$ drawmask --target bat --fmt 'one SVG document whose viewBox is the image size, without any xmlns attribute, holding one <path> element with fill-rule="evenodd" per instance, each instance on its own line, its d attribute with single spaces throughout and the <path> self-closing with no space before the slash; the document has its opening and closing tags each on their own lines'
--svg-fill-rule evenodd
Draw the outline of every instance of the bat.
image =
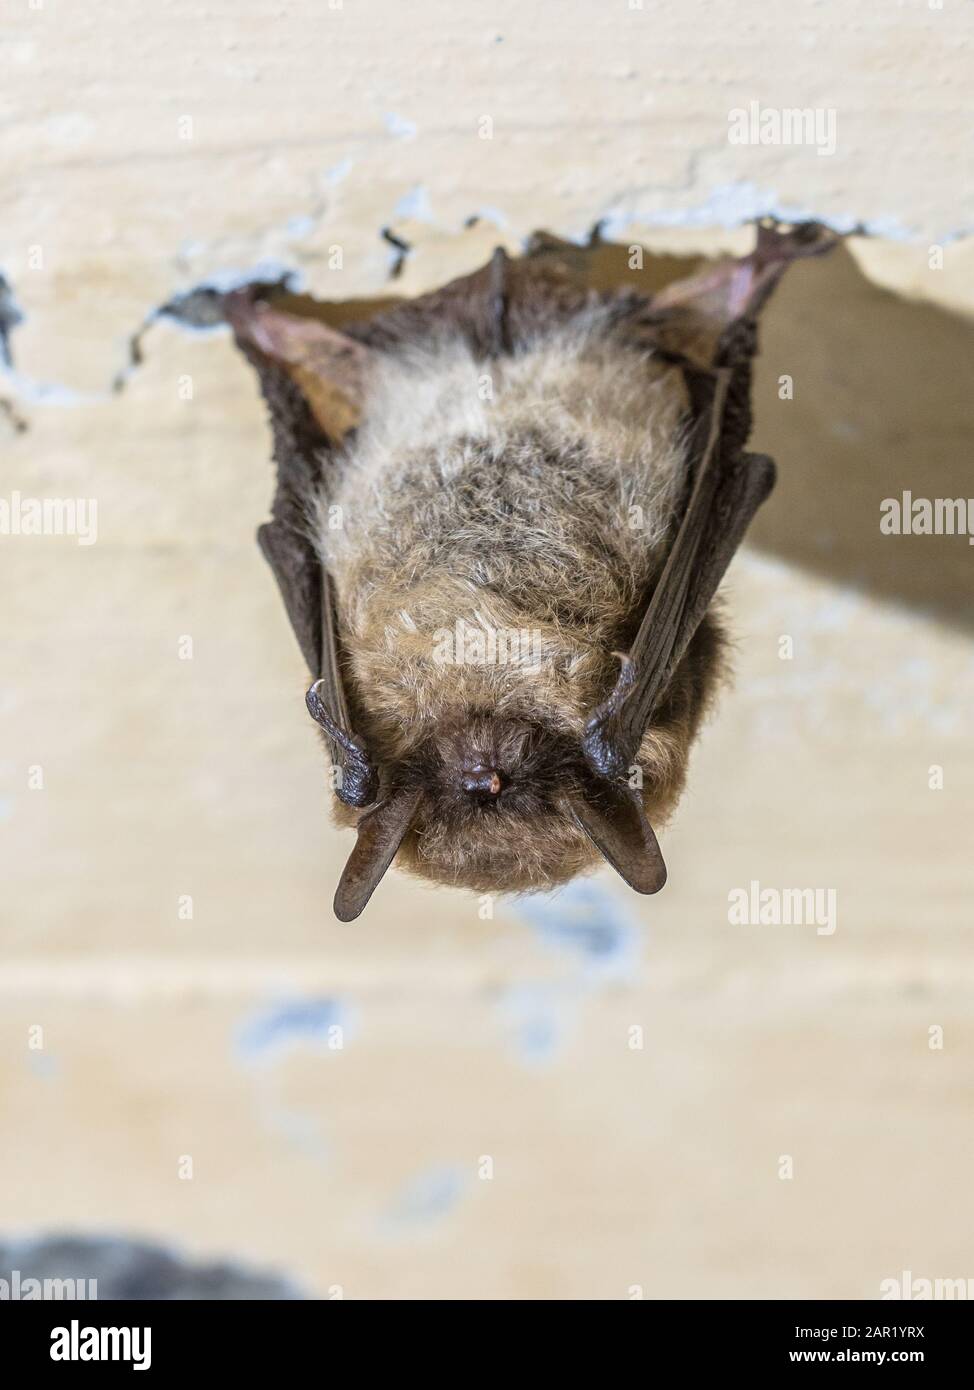
<svg viewBox="0 0 974 1390">
<path fill-rule="evenodd" d="M 225 296 L 224 311 L 238 345 L 257 373 L 270 416 L 277 481 L 270 519 L 257 532 L 312 679 L 305 701 L 331 755 L 335 821 L 358 832 L 333 902 L 340 921 L 357 918 L 391 863 L 427 880 L 488 893 L 551 888 L 606 861 L 637 893 L 655 894 L 667 879 L 657 835 L 683 790 L 691 744 L 725 674 L 725 630 L 714 596 L 748 525 L 775 482 L 772 460 L 746 451 L 757 316 L 789 263 L 830 249 L 836 237 L 815 223 L 789 228 L 760 224 L 751 254 L 718 262 L 651 295 L 588 287 L 564 244 L 540 234 L 513 260 L 499 249 L 485 268 L 425 295 L 334 327 L 304 306 L 249 288 Z"/>
</svg>

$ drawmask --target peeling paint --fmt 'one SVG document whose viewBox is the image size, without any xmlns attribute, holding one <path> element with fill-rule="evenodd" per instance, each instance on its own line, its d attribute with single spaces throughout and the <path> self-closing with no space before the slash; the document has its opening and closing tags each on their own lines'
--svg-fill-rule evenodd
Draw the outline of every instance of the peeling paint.
<svg viewBox="0 0 974 1390">
<path fill-rule="evenodd" d="M 134 372 L 143 362 L 143 341 L 149 330 L 160 321 L 166 319 L 191 332 L 208 334 L 227 331 L 222 304 L 223 296 L 237 289 L 254 286 L 271 291 L 283 289 L 297 293 L 304 288 L 304 278 L 301 271 L 275 260 L 264 260 L 248 270 L 228 268 L 207 277 L 188 289 L 180 292 L 148 314 L 140 327 L 129 339 L 127 364 L 116 374 L 111 388 L 115 394 L 123 390 Z"/>
<path fill-rule="evenodd" d="M 6 277 L 0 272 L 0 364 L 8 368 L 13 368 L 13 359 L 11 353 L 10 336 L 13 329 L 23 321 L 23 312 L 16 300 L 13 289 Z"/>
<path fill-rule="evenodd" d="M 346 157 L 337 164 L 326 170 L 323 177 L 326 183 L 333 186 L 344 180 L 351 172 L 355 165 L 355 161 L 350 157 Z"/>
<path fill-rule="evenodd" d="M 17 371 L 6 371 L 1 376 L 13 397 L 20 402 L 45 407 L 74 407 L 105 402 L 111 395 L 111 391 L 97 392 L 81 391 L 59 383 L 46 382 L 31 378 Z"/>
<path fill-rule="evenodd" d="M 7 280 L 0 274 L 0 377 L 7 385 L 11 400 L 0 399 L 0 408 L 16 434 L 28 427 L 13 405 L 14 400 L 38 406 L 72 407 L 101 403 L 123 390 L 142 360 L 142 344 L 147 331 L 164 318 L 191 332 L 225 332 L 218 306 L 219 295 L 254 284 L 303 292 L 307 278 L 299 266 L 266 256 L 247 268 L 230 266 L 211 273 L 148 312 L 139 329 L 129 338 L 127 358 L 106 391 L 79 391 L 65 384 L 29 378 L 13 369 L 9 334 L 25 317 Z M 638 211 L 620 196 L 578 236 L 564 235 L 582 245 L 616 238 L 635 227 L 733 231 L 766 216 L 786 222 L 818 220 L 840 232 L 904 243 L 916 238 L 916 232 L 893 216 L 862 221 L 853 215 L 827 217 L 808 207 L 780 203 L 775 193 L 746 180 L 718 186 L 697 206 Z M 394 209 L 394 216 L 437 226 L 426 184 L 417 184 L 401 197 Z M 326 211 L 324 205 L 310 213 L 293 215 L 276 234 L 289 241 L 307 241 L 315 232 Z M 392 249 L 388 265 L 388 278 L 397 279 L 414 246 L 388 224 L 379 233 Z M 511 220 L 501 208 L 485 204 L 463 221 L 466 228 L 484 221 L 508 232 Z M 183 263 L 207 253 L 203 241 L 183 241 L 176 260 Z M 334 183 L 347 176 L 355 163 L 348 157 L 327 171 L 323 178 Z M 944 232 L 938 241 L 945 245 L 971 234 L 973 228 L 963 225 Z"/>
<path fill-rule="evenodd" d="M 398 218 L 405 218 L 425 222 L 433 222 L 434 218 L 428 190 L 425 185 L 420 184 L 415 186 L 399 199 L 394 210 L 394 216 Z"/>
<path fill-rule="evenodd" d="M 105 394 L 79 392 L 57 383 L 47 383 L 30 378 L 15 369 L 11 340 L 13 330 L 25 321 L 26 315 L 17 301 L 12 285 L 4 275 L 0 273 L 0 376 L 10 393 L 10 398 L 0 399 L 0 409 L 15 434 L 25 433 L 29 425 L 16 408 L 14 401 L 39 405 L 70 406 L 107 399 Z"/>
<path fill-rule="evenodd" d="M 916 241 L 920 235 L 919 230 L 893 214 L 863 218 L 855 214 L 825 214 L 812 206 L 782 201 L 774 190 L 762 188 L 748 179 L 715 186 L 699 203 L 649 210 L 631 206 L 638 200 L 631 197 L 614 200 L 601 219 L 606 236 L 611 239 L 623 230 L 634 226 L 704 230 L 712 229 L 731 230 L 746 226 L 763 218 L 773 218 L 787 223 L 817 221 L 843 235 L 854 234 L 901 242 Z M 939 244 L 947 244 L 973 234 L 974 226 L 965 223 L 943 231 L 936 239 Z"/>
<path fill-rule="evenodd" d="M 412 139 L 417 135 L 418 129 L 416 123 L 393 112 L 385 113 L 384 120 L 385 128 L 390 135 L 400 139 Z"/>
</svg>

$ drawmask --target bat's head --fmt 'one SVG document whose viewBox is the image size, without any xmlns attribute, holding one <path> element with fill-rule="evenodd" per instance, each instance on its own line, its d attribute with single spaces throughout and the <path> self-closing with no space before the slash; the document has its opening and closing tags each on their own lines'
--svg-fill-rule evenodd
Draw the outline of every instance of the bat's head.
<svg viewBox="0 0 974 1390">
<path fill-rule="evenodd" d="M 342 921 L 358 917 L 393 858 L 398 866 L 429 881 L 489 893 L 549 889 L 606 862 L 635 890 L 652 894 L 664 885 L 666 872 L 652 825 L 668 817 L 682 790 L 690 748 L 704 708 L 720 678 L 720 635 L 709 620 L 702 628 L 675 677 L 655 723 L 624 777 L 597 776 L 585 751 L 583 730 L 566 729 L 564 719 L 547 716 L 542 704 L 526 702 L 523 709 L 501 713 L 482 707 L 456 707 L 430 722 L 419 737 L 400 743 L 375 772 L 376 797 L 357 818 L 354 807 L 344 807 L 340 820 L 357 826 L 358 838 L 336 894 L 335 909 Z"/>
<path fill-rule="evenodd" d="M 379 800 L 358 821 L 358 838 L 336 894 L 336 912 L 343 921 L 358 916 L 391 860 L 426 879 L 483 893 L 551 888 L 606 858 L 637 891 L 655 892 L 664 884 L 666 871 L 639 791 L 599 783 L 588 768 L 578 742 L 536 720 L 462 711 L 432 729 L 403 760 L 384 770 Z"/>
</svg>

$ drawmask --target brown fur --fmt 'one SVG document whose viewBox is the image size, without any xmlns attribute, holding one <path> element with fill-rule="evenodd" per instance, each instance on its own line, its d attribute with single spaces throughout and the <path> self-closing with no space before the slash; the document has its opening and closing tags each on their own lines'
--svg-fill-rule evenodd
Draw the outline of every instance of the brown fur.
<svg viewBox="0 0 974 1390">
<path fill-rule="evenodd" d="M 396 861 L 424 878 L 485 892 L 550 887 L 600 863 L 596 849 L 558 802 L 561 791 L 582 787 L 599 796 L 579 750 L 586 721 L 612 684 L 666 555 L 686 486 L 686 446 L 679 429 L 685 402 L 681 374 L 618 336 L 611 313 L 592 305 L 567 326 L 536 337 L 513 356 L 489 361 L 456 336 L 373 360 L 366 383 L 361 428 L 337 463 L 338 484 L 321 497 L 312 519 L 313 538 L 335 585 L 353 724 L 393 786 L 422 785 L 427 797 Z M 689 750 L 720 671 L 721 631 L 712 616 L 698 630 L 639 749 L 644 805 L 654 825 L 666 821 L 683 788 Z M 459 620 L 482 632 L 530 632 L 532 660 L 444 663 L 436 654 Z M 470 797 L 460 786 L 463 767 L 472 763 L 500 769 L 505 786 L 496 798 Z M 339 824 L 356 824 L 357 812 L 338 804 Z"/>
</svg>

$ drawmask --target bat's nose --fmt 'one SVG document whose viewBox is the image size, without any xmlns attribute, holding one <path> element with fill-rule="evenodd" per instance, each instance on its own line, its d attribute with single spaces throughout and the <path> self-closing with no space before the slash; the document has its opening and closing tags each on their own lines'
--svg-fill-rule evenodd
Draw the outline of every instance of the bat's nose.
<svg viewBox="0 0 974 1390">
<path fill-rule="evenodd" d="M 496 797 L 502 790 L 504 783 L 500 772 L 495 769 L 477 766 L 472 768 L 465 769 L 461 774 L 460 782 L 462 787 L 466 792 L 483 796 Z"/>
</svg>

